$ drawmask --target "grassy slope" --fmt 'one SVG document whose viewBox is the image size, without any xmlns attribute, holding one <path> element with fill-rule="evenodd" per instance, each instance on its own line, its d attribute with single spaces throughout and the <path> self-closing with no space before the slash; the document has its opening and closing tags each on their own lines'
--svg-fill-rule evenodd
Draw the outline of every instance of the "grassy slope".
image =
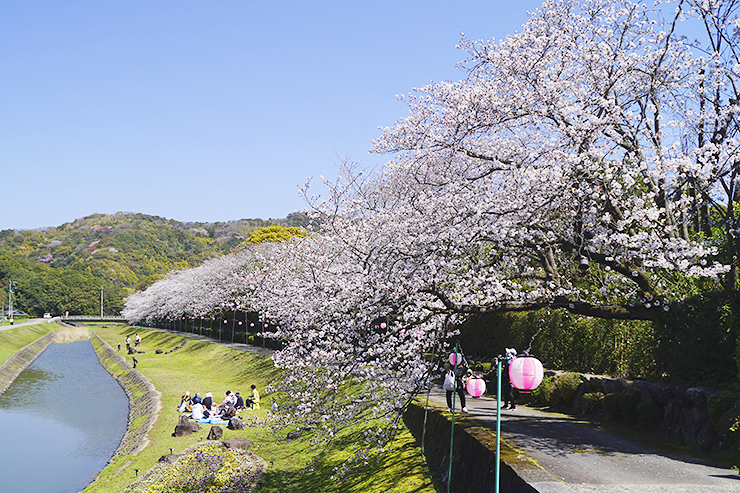
<svg viewBox="0 0 740 493">
<path fill-rule="evenodd" d="M 18 350 L 22 348 L 58 327 L 54 324 L 41 323 L 43 324 L 32 325 L 14 328 L 0 331 L 0 365 L 4 362 L 13 354 Z M 5 325 L 2 327 L 9 327 L 9 325 Z"/>
<path fill-rule="evenodd" d="M 173 448 L 176 454 L 206 436 L 210 425 L 204 426 L 201 432 L 185 437 L 175 438 L 171 436 L 177 421 L 178 414 L 175 410 L 183 391 L 213 392 L 215 400 L 220 400 L 227 388 L 247 396 L 250 384 L 255 384 L 260 389 L 279 376 L 270 359 L 263 356 L 231 350 L 222 346 L 189 340 L 171 334 L 123 327 L 98 328 L 96 332 L 114 348 L 128 335 L 132 337 L 138 331 L 143 337 L 142 349 L 146 353 L 137 356 L 140 371 L 151 379 L 156 388 L 163 394 L 162 411 L 149 437 L 151 442 L 147 448 L 135 456 L 122 457 L 109 465 L 100 475 L 99 481 L 84 492 L 120 492 L 134 480 L 138 468 L 142 474 Z M 224 428 L 224 439 L 237 437 L 251 439 L 257 446 L 255 452 L 269 462 L 274 461 L 258 491 L 265 492 L 299 491 L 311 493 L 338 491 L 372 492 L 377 491 L 434 492 L 433 485 L 411 434 L 403 427 L 390 453 L 354 474 L 343 483 L 332 479 L 333 469 L 351 453 L 351 436 L 362 432 L 363 426 L 358 426 L 339 436 L 336 442 L 325 448 L 323 453 L 314 463 L 314 471 L 301 473 L 311 455 L 308 450 L 310 443 L 304 440 L 284 441 L 287 430 L 273 434 L 257 428 L 235 431 Z M 242 417 L 251 415 L 264 416 L 269 412 L 270 396 L 263 395 L 263 410 L 241 412 Z M 184 342 L 188 341 L 181 349 L 169 354 L 153 354 L 156 349 L 167 351 Z"/>
</svg>

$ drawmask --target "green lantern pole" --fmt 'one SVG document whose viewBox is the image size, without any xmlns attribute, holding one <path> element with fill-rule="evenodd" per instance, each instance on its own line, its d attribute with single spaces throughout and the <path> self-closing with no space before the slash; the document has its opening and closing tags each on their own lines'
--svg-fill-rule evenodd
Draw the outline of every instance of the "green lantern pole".
<svg viewBox="0 0 740 493">
<path fill-rule="evenodd" d="M 501 370 L 502 372 L 501 356 L 497 360 L 497 392 L 496 396 L 497 406 L 496 435 L 496 456 L 495 479 L 495 493 L 499 493 L 500 477 L 500 445 L 501 423 L 501 395 L 502 387 Z"/>
<path fill-rule="evenodd" d="M 447 492 L 449 493 L 450 491 L 452 480 L 453 445 L 454 435 L 455 413 L 456 400 L 457 382 L 457 372 L 458 360 L 457 356 L 459 348 L 459 343 L 456 341 L 454 356 L 453 378 L 454 384 L 453 389 L 452 412 L 452 419 L 450 443 L 450 448 L 449 465 L 447 487 Z"/>
</svg>

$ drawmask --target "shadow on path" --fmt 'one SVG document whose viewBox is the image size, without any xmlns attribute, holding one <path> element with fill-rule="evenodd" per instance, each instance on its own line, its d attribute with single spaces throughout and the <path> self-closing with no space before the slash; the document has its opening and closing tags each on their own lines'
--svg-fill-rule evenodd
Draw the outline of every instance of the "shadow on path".
<svg viewBox="0 0 740 493">
<path fill-rule="evenodd" d="M 658 446 L 652 446 L 623 438 L 593 424 L 567 416 L 519 406 L 514 410 L 502 410 L 502 439 L 537 463 L 541 470 L 517 470 L 520 476 L 541 492 L 553 493 L 579 491 L 638 492 L 740 492 L 740 476 L 734 471 L 705 464 L 698 458 L 667 453 Z M 496 399 L 484 398 L 475 399 L 468 398 L 467 405 L 471 417 L 487 428 L 496 430 Z M 429 400 L 446 407 L 444 391 L 435 386 L 430 391 Z"/>
</svg>

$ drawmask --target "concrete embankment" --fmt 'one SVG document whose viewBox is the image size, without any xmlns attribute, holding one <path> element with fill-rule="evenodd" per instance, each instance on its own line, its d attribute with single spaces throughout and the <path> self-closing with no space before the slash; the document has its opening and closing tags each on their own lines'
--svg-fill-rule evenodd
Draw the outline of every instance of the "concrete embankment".
<svg viewBox="0 0 740 493">
<path fill-rule="evenodd" d="M 456 423 L 452 451 L 452 479 L 451 491 L 458 493 L 469 492 L 494 491 L 496 460 L 495 437 L 490 431 L 484 428 Z M 448 413 L 444 413 L 437 409 L 426 409 L 413 402 L 407 409 L 404 415 L 404 422 L 418 441 L 424 440 L 424 452 L 430 471 L 437 481 L 446 488 L 448 481 L 450 454 L 450 442 L 451 424 Z M 510 465 L 502 461 L 500 465 L 500 491 L 515 493 L 537 493 L 535 489 L 522 479 Z"/>
<path fill-rule="evenodd" d="M 50 332 L 19 350 L 7 359 L 0 367 L 0 394 L 6 391 L 13 382 L 20 374 L 26 368 L 54 341 L 55 333 Z"/>
<path fill-rule="evenodd" d="M 129 399 L 129 411 L 127 429 L 116 452 L 112 456 L 111 461 L 128 454 L 135 454 L 144 448 L 148 443 L 147 435 L 156 421 L 158 413 L 161 407 L 161 396 L 149 379 L 136 370 L 120 355 L 109 345 L 93 332 L 90 339 L 94 349 L 102 365 L 121 385 Z"/>
</svg>

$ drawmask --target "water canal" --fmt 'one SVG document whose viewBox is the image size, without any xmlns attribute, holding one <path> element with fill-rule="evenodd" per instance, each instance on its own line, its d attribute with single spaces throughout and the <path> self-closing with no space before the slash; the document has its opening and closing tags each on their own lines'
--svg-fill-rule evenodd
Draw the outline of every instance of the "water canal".
<svg viewBox="0 0 740 493">
<path fill-rule="evenodd" d="M 128 400 L 122 388 L 101 366 L 89 340 L 51 344 L 13 383 L 0 397 L 0 475 L 3 491 L 50 493 L 78 492 L 83 489 L 107 463 L 117 447 L 126 429 L 128 409 Z"/>
</svg>

